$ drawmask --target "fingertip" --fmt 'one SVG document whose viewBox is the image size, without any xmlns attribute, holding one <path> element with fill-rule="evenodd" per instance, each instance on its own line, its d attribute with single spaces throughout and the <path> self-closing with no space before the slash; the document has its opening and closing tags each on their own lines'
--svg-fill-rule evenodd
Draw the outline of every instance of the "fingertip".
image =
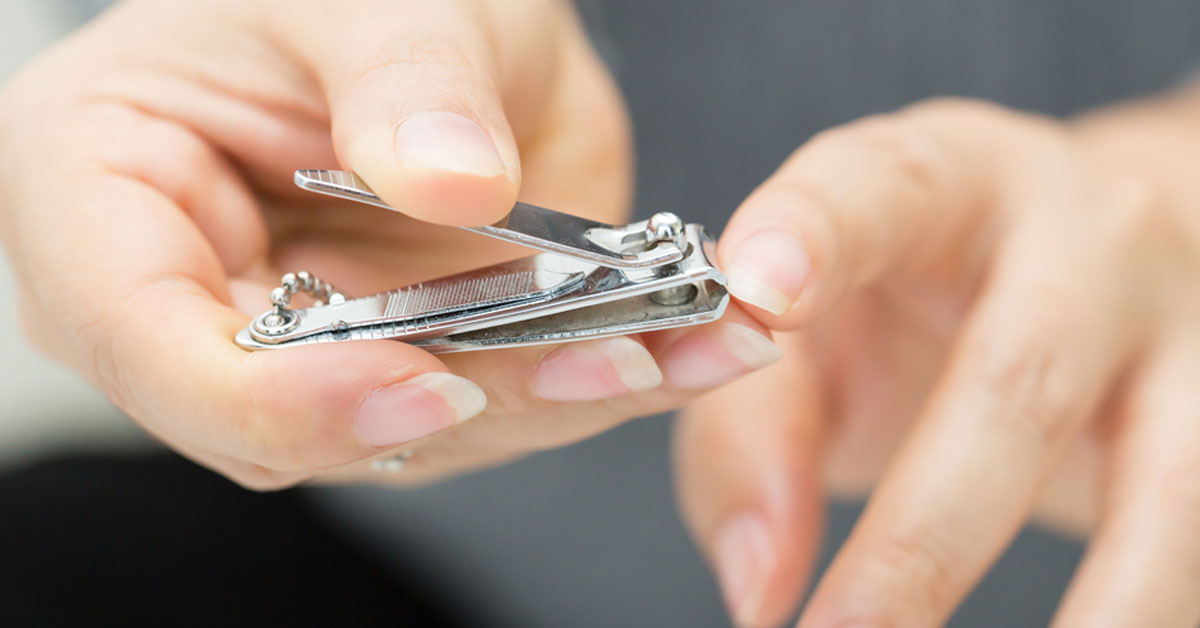
<svg viewBox="0 0 1200 628">
<path fill-rule="evenodd" d="M 780 625 L 793 612 L 809 580 L 821 533 L 820 431 L 821 403 L 800 362 L 785 360 L 773 370 L 759 372 L 711 392 L 684 411 L 675 440 L 679 500 L 684 517 L 713 566 L 731 617 L 740 626 Z"/>
<path fill-rule="evenodd" d="M 727 279 L 727 289 L 734 298 L 753 309 L 759 321 L 778 323 L 780 317 L 793 318 L 803 302 L 803 293 L 810 290 L 813 263 L 808 248 L 801 238 L 784 227 L 766 227 L 719 248 L 719 257 Z"/>
<path fill-rule="evenodd" d="M 532 389 L 538 398 L 550 401 L 576 402 L 602 400 L 657 388 L 663 382 L 663 375 L 653 356 L 640 342 L 630 337 L 618 337 L 563 344 L 548 353 L 537 363 L 532 378 Z"/>
<path fill-rule="evenodd" d="M 696 391 L 712 388 L 773 364 L 782 357 L 782 351 L 772 340 L 771 332 L 755 320 L 739 304 L 731 304 L 726 310 L 721 320 L 702 325 L 664 330 L 643 335 L 647 347 L 655 357 L 662 372 L 664 381 L 673 389 Z"/>
<path fill-rule="evenodd" d="M 273 469 L 294 470 L 321 468 L 376 455 L 378 449 L 448 428 L 482 411 L 478 387 L 446 372 L 445 366 L 429 353 L 400 343 L 379 341 L 291 347 L 247 354 L 231 377 L 236 378 L 236 402 L 243 410 L 234 417 L 238 432 L 250 451 L 248 458 Z"/>
<path fill-rule="evenodd" d="M 814 292 L 816 259 L 810 229 L 803 224 L 805 210 L 793 193 L 768 183 L 748 198 L 737 211 L 718 243 L 718 259 L 726 277 L 728 291 L 759 321 L 774 329 L 789 329 L 803 323 L 810 315 L 812 296 Z"/>
<path fill-rule="evenodd" d="M 370 391 L 427 373 L 446 371 L 445 366 L 433 355 L 412 346 L 389 341 L 355 342 L 313 344 L 254 352 L 247 355 L 245 365 L 250 374 L 248 379 L 276 397 L 286 399 L 305 399 L 306 405 L 325 415 L 345 415 L 347 408 L 356 407 Z"/>
<path fill-rule="evenodd" d="M 667 342 L 658 352 L 659 361 L 666 378 L 674 388 L 688 390 L 701 390 L 715 387 L 774 363 L 782 357 L 782 350 L 772 342 L 768 334 L 751 325 L 728 321 L 721 321 L 686 332 Z"/>
<path fill-rule="evenodd" d="M 453 427 L 480 414 L 487 405 L 487 396 L 478 385 L 465 378 L 445 372 L 428 372 L 370 392 L 354 414 L 354 431 L 362 441 L 375 448 L 391 448 L 429 436 Z"/>
<path fill-rule="evenodd" d="M 511 142 L 500 142 L 476 122 L 462 115 L 441 111 L 433 111 L 413 115 L 401 122 L 389 136 L 386 132 L 376 132 L 353 141 L 345 153 L 346 164 L 361 176 L 383 200 L 398 211 L 422 221 L 443 225 L 480 226 L 496 222 L 508 213 L 515 202 L 520 180 L 519 164 L 514 150 L 501 150 Z"/>
<path fill-rule="evenodd" d="M 502 219 L 511 211 L 516 200 L 516 186 L 503 175 L 485 178 L 433 170 L 411 170 L 398 174 L 394 181 L 392 196 L 397 207 L 405 207 L 404 213 L 423 221 L 438 224 L 456 226 L 479 226 L 492 224 Z"/>
<path fill-rule="evenodd" d="M 726 608 L 738 627 L 749 627 L 758 625 L 763 605 L 779 562 L 778 549 L 765 518 L 755 512 L 747 511 L 733 516 L 720 525 L 714 541 L 712 551 L 716 574 Z"/>
<path fill-rule="evenodd" d="M 806 587 L 815 550 L 817 534 L 798 534 L 791 528 L 781 530 L 780 522 L 771 520 L 766 513 L 749 509 L 730 514 L 719 526 L 711 550 L 714 569 L 727 611 L 735 624 L 740 628 L 781 625 L 795 610 L 798 596 Z M 798 539 L 803 546 L 795 546 Z"/>
<path fill-rule="evenodd" d="M 737 477 L 729 484 L 713 483 L 722 493 L 720 509 L 713 512 L 715 520 L 699 525 L 711 535 L 702 539 L 714 570 L 729 615 L 738 627 L 777 626 L 795 612 L 801 597 L 808 587 L 819 548 L 823 521 L 820 508 L 820 489 L 817 474 L 807 462 L 783 459 L 778 453 L 760 448 L 756 451 L 739 448 L 735 440 L 724 443 L 739 453 L 761 456 L 764 460 L 724 471 Z"/>
</svg>

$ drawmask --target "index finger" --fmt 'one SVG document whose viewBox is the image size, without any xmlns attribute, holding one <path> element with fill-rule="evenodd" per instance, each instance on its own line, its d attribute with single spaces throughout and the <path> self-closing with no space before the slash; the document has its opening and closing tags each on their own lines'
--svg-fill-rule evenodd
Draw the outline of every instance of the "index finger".
<svg viewBox="0 0 1200 628">
<path fill-rule="evenodd" d="M 935 260 L 966 231 L 976 227 L 980 210 L 986 206 L 997 174 L 992 153 L 1009 143 L 1013 125 L 1003 123 L 1011 115 L 994 106 L 962 101 L 933 101 L 896 113 L 869 118 L 821 133 L 800 148 L 739 207 L 721 237 L 718 255 L 729 279 L 729 291 L 737 298 L 753 307 L 757 317 L 771 328 L 786 329 L 802 325 L 824 310 L 842 294 L 902 265 L 917 267 Z"/>
</svg>

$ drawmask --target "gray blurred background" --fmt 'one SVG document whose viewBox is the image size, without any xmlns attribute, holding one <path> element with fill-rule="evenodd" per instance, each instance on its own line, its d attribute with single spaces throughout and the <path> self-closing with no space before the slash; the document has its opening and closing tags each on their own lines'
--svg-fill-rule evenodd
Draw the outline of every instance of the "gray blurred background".
<svg viewBox="0 0 1200 628">
<path fill-rule="evenodd" d="M 734 206 L 801 141 L 822 128 L 938 94 L 972 95 L 1058 115 L 1169 86 L 1200 60 L 1200 3 L 1179 1 L 1025 0 L 968 3 L 952 0 L 793 2 L 585 0 L 582 7 L 599 46 L 626 91 L 638 132 L 639 214 L 669 208 L 718 228 Z M 713 580 L 684 533 L 671 496 L 668 457 L 669 419 L 655 416 L 576 446 L 416 492 L 398 493 L 369 489 L 312 489 L 307 494 L 327 519 L 369 552 L 426 572 L 430 580 L 451 590 L 491 626 L 727 626 Z M 0 312 L 0 465 L 16 465 L 62 450 L 137 451 L 151 445 L 102 399 L 69 373 L 37 356 L 19 338 L 12 306 Z M 1080 554 L 1079 545 L 1028 530 L 956 615 L 952 626 L 1044 626 Z M 96 10 L 102 2 L 2 0 L 6 18 L 0 22 L 0 75 L 6 75 L 32 54 Z M 844 537 L 858 511 L 855 505 L 832 506 L 823 562 Z M 14 285 L 6 269 L 0 268 L 0 293 L 11 303 Z"/>
</svg>

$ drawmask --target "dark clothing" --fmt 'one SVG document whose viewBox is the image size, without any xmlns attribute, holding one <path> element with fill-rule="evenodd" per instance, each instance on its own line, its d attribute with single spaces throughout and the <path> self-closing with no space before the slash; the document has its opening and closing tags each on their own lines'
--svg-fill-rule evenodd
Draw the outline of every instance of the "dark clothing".
<svg viewBox="0 0 1200 628">
<path fill-rule="evenodd" d="M 256 495 L 171 454 L 130 458 L 65 458 L 10 472 L 0 477 L 0 627 L 120 626 L 125 628 L 180 626 L 377 626 L 452 627 L 476 625 L 451 614 L 452 599 L 440 597 L 421 583 L 421 576 L 354 548 L 318 520 L 297 492 Z"/>
</svg>

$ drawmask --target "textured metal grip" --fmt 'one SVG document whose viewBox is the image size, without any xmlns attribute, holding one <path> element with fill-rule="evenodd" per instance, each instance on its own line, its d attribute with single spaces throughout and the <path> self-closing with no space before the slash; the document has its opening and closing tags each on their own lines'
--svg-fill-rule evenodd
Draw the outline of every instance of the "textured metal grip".
<svg viewBox="0 0 1200 628">
<path fill-rule="evenodd" d="M 534 272 L 526 270 L 514 273 L 499 274 L 462 280 L 440 280 L 408 287 L 390 293 L 384 315 L 387 319 L 403 319 L 432 316 L 454 311 L 489 307 L 503 303 L 539 299 L 546 290 L 534 290 Z"/>
</svg>

